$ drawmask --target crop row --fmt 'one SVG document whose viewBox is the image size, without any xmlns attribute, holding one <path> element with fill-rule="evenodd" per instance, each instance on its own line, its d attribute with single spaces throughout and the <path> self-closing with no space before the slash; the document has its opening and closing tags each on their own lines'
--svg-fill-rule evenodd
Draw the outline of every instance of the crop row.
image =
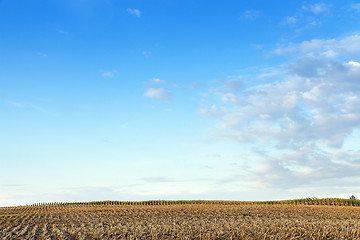
<svg viewBox="0 0 360 240">
<path fill-rule="evenodd" d="M 112 205 L 107 205 L 55 205 L 51 206 L 0 208 L 0 239 L 4 240 L 19 239 L 200 239 L 314 239 L 360 239 L 360 208 L 356 207 L 322 206 L 316 206 L 281 204 L 266 205 L 256 204 L 224 204 L 199 204 L 153 205 L 148 206 L 142 205 Z"/>
<path fill-rule="evenodd" d="M 302 199 L 289 200 L 271 201 L 231 201 L 201 200 L 178 200 L 174 201 L 166 200 L 135 201 L 103 201 L 81 202 L 54 202 L 46 203 L 46 202 L 27 205 L 25 206 L 45 206 L 68 205 L 169 205 L 198 204 L 205 205 L 203 204 L 218 205 L 254 205 L 272 205 L 279 204 L 302 205 L 320 205 L 343 206 L 360 206 L 360 200 L 359 200 L 332 198 L 321 199 L 317 198 L 306 198 Z"/>
</svg>

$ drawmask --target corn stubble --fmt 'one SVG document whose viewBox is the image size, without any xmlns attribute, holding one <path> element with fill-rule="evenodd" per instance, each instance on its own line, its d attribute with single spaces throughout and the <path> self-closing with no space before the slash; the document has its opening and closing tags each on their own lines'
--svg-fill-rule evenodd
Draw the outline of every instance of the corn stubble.
<svg viewBox="0 0 360 240">
<path fill-rule="evenodd" d="M 293 205 L 262 205 L 256 204 L 230 205 L 206 204 L 202 205 L 188 204 L 180 204 L 178 205 L 67 205 L 32 206 L 0 208 L 0 239 L 360 239 L 360 208 L 349 206 Z"/>
</svg>

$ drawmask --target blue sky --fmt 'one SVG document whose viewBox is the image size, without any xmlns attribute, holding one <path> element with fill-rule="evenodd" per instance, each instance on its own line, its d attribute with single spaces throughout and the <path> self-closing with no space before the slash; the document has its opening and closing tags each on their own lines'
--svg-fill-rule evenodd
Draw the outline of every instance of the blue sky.
<svg viewBox="0 0 360 240">
<path fill-rule="evenodd" d="M 24 1 L 0 0 L 0 206 L 59 201 L 186 199 L 269 200 L 308 197 L 348 197 L 353 194 L 360 196 L 360 150 L 360 1 L 254 1 L 247 3 L 239 1 L 136 0 L 126 1 L 104 0 Z"/>
</svg>

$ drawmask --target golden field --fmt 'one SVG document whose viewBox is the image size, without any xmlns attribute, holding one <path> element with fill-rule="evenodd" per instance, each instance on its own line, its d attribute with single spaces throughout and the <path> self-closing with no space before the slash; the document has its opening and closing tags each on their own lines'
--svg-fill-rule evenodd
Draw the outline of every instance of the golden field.
<svg viewBox="0 0 360 240">
<path fill-rule="evenodd" d="M 216 202 L 204 204 L 193 204 L 189 202 L 170 205 L 129 205 L 112 204 L 109 202 L 105 204 L 52 204 L 39 206 L 6 207 L 0 208 L 0 239 L 360 239 L 360 208 L 356 206 L 343 206 L 283 204 L 257 204 L 253 203 L 235 204 L 226 204 L 226 202 Z"/>
</svg>

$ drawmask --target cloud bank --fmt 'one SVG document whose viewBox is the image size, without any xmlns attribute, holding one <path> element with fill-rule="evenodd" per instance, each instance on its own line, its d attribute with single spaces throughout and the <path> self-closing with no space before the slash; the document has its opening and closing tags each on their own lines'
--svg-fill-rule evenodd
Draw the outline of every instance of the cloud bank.
<svg viewBox="0 0 360 240">
<path fill-rule="evenodd" d="M 257 187 L 294 187 L 305 184 L 334 179 L 344 179 L 358 176 L 360 169 L 360 151 L 344 149 L 344 141 L 360 128 L 360 64 L 356 61 L 341 61 L 342 58 L 356 54 L 360 51 L 360 36 L 354 35 L 338 40 L 334 39 L 322 40 L 317 39 L 277 49 L 273 52 L 280 55 L 292 56 L 292 62 L 278 66 L 278 70 L 271 74 L 276 81 L 267 82 L 251 86 L 239 88 L 241 83 L 234 85 L 227 81 L 222 82 L 212 90 L 212 95 L 216 100 L 206 106 L 201 106 L 200 113 L 217 120 L 217 127 L 214 131 L 213 138 L 233 140 L 243 145 L 253 146 L 253 162 L 249 163 L 252 167 L 247 173 L 247 177 L 257 183 Z"/>
</svg>

